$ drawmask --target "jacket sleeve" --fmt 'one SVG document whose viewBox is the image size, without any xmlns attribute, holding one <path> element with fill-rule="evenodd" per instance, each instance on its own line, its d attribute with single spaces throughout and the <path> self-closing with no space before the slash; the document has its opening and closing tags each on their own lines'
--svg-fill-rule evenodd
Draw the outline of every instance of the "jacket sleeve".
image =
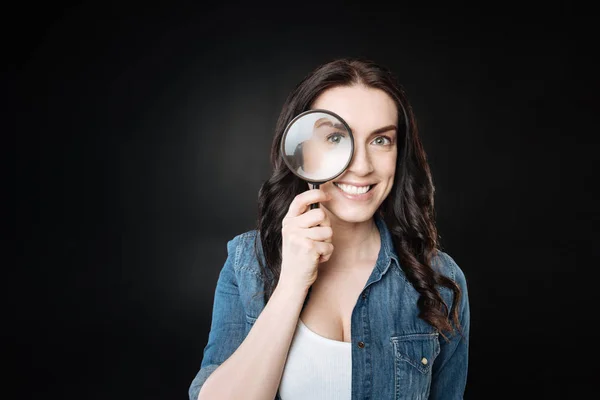
<svg viewBox="0 0 600 400">
<path fill-rule="evenodd" d="M 450 337 L 450 342 L 440 338 L 440 352 L 432 367 L 432 381 L 429 400 L 456 400 L 463 399 L 467 379 L 470 321 L 470 311 L 466 280 L 464 273 L 450 256 L 445 253 L 442 253 L 443 262 L 453 278 L 460 288 L 462 292 L 462 297 L 458 309 L 459 320 L 462 327 L 462 337 L 459 331 Z"/>
<path fill-rule="evenodd" d="M 227 243 L 228 256 L 220 272 L 216 286 L 213 305 L 211 326 L 207 343 L 204 349 L 200 369 L 191 384 L 188 391 L 190 400 L 197 400 L 201 387 L 214 370 L 232 355 L 242 342 L 245 336 L 245 312 L 240 299 L 238 284 L 235 273 L 236 255 L 239 235 Z"/>
</svg>

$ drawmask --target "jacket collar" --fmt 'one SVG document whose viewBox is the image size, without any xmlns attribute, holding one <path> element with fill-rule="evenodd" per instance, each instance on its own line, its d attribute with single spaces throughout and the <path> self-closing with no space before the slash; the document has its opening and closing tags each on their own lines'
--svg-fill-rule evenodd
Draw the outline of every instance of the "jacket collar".
<svg viewBox="0 0 600 400">
<path fill-rule="evenodd" d="M 381 245 L 375 267 L 381 276 L 386 273 L 389 267 L 393 264 L 398 268 L 402 276 L 404 274 L 400 266 L 399 259 L 394 247 L 391 233 L 388 228 L 386 223 L 379 212 L 374 215 L 374 219 L 380 234 Z"/>
</svg>

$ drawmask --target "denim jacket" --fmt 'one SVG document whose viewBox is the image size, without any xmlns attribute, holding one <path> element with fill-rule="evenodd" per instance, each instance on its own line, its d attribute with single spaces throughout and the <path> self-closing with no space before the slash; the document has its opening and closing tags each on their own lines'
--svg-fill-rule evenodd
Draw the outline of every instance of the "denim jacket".
<svg viewBox="0 0 600 400">
<path fill-rule="evenodd" d="M 426 399 L 449 400 L 463 399 L 467 377 L 470 312 L 465 275 L 453 259 L 446 253 L 438 250 L 432 262 L 433 268 L 457 283 L 462 291 L 462 299 L 457 309 L 463 332 L 451 335 L 448 342 L 430 325 L 418 317 L 419 311 L 417 304 L 419 294 L 405 276 L 393 247 L 391 235 L 383 219 L 376 215 L 375 220 L 381 236 L 381 246 L 375 266 L 360 295 L 353 310 L 351 319 L 352 399 L 386 400 L 391 399 L 422 400 Z M 254 252 L 254 242 L 258 235 L 257 231 L 249 231 L 233 238 L 227 243 L 228 256 L 218 278 L 213 306 L 212 323 L 200 368 L 189 389 L 190 400 L 196 400 L 201 387 L 211 373 L 233 353 L 246 337 L 265 305 L 262 294 L 254 297 L 255 293 L 264 289 L 260 268 Z M 454 293 L 447 288 L 438 286 L 441 296 L 450 308 Z M 282 400 L 277 392 L 275 400 Z"/>
</svg>

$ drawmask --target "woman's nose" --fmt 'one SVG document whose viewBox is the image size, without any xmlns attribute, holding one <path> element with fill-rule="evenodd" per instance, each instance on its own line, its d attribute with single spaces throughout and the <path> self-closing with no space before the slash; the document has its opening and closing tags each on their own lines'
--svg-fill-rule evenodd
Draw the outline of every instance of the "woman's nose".
<svg viewBox="0 0 600 400">
<path fill-rule="evenodd" d="M 364 146 L 359 146 L 355 145 L 353 157 L 349 166 L 347 169 L 357 175 L 362 176 L 368 175 L 369 173 L 373 172 L 373 165 L 371 161 L 371 156 L 367 150 Z"/>
</svg>

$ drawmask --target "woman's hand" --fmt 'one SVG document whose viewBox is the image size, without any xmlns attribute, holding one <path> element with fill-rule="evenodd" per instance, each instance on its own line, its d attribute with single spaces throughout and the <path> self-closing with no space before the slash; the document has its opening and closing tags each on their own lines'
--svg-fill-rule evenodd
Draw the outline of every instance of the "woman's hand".
<svg viewBox="0 0 600 400">
<path fill-rule="evenodd" d="M 329 219 L 325 211 L 321 208 L 309 209 L 309 204 L 326 202 L 331 197 L 319 189 L 311 189 L 297 195 L 291 203 L 288 212 L 282 222 L 282 261 L 280 277 L 280 281 L 295 288 L 308 290 L 317 278 L 318 272 L 318 263 L 328 261 L 333 251 L 331 240 L 333 234 Z"/>
</svg>

